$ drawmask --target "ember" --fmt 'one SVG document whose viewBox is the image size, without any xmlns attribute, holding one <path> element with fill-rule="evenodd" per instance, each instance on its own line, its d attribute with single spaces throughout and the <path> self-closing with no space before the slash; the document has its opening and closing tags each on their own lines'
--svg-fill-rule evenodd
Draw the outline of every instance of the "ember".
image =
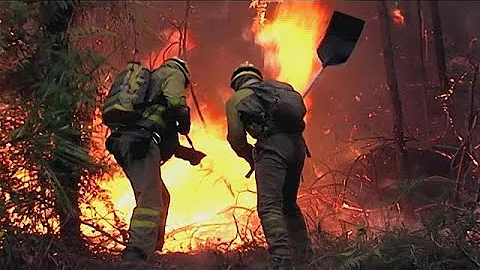
<svg viewBox="0 0 480 270">
<path fill-rule="evenodd" d="M 391 16 L 394 23 L 400 25 L 405 25 L 405 19 L 400 9 L 396 8 L 395 8 L 391 10 Z"/>
</svg>

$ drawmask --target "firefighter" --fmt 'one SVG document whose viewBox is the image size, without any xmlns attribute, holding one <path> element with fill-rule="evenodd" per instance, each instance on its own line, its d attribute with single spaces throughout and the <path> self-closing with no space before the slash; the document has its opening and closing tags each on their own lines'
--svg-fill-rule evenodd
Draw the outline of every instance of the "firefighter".
<svg viewBox="0 0 480 270">
<path fill-rule="evenodd" d="M 251 64 L 246 63 L 235 70 L 232 75 L 230 86 L 235 92 L 226 103 L 226 110 L 228 126 L 228 132 L 227 139 L 231 146 L 238 156 L 246 160 L 256 171 L 257 201 L 257 210 L 266 239 L 272 267 L 276 269 L 292 269 L 296 259 L 299 264 L 305 264 L 310 257 L 312 252 L 304 217 L 296 201 L 298 191 L 306 153 L 306 146 L 301 132 L 273 132 L 264 136 L 255 126 L 243 117 L 239 111 L 239 107 L 248 108 L 259 111 L 253 118 L 260 118 L 262 109 L 265 105 L 261 103 L 250 87 L 255 84 L 263 81 L 262 72 Z M 273 131 L 278 129 L 266 118 L 263 127 Z M 247 142 L 246 136 L 247 132 L 254 137 L 257 141 L 254 147 Z M 289 250 L 289 242 L 293 248 Z"/>
<path fill-rule="evenodd" d="M 162 137 L 177 132 L 186 136 L 190 130 L 190 110 L 186 103 L 185 90 L 190 82 L 190 72 L 188 66 L 182 59 L 175 57 L 166 60 L 159 68 L 153 71 L 151 75 L 150 94 L 155 96 L 148 100 L 153 100 L 144 110 L 141 119 L 137 121 L 134 127 L 115 129 L 107 139 L 106 145 L 108 150 L 112 153 L 130 181 L 135 195 L 136 203 L 130 223 L 127 245 L 123 252 L 123 259 L 127 261 L 134 261 L 145 260 L 157 250 L 163 249 L 166 222 L 170 200 L 170 195 L 161 177 L 160 169 L 162 158 Z"/>
</svg>

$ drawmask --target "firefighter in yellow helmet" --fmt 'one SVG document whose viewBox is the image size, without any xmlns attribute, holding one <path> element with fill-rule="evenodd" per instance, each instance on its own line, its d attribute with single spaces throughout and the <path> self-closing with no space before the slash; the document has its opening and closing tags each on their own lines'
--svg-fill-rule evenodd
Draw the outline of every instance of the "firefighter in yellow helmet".
<svg viewBox="0 0 480 270">
<path fill-rule="evenodd" d="M 145 260 L 157 250 L 163 249 L 166 222 L 170 200 L 170 195 L 161 177 L 160 172 L 161 161 L 170 158 L 171 152 L 166 156 L 162 151 L 166 148 L 165 143 L 177 143 L 178 136 L 177 132 L 183 135 L 189 134 L 190 128 L 190 110 L 186 103 L 185 90 L 190 82 L 190 71 L 186 63 L 182 59 L 175 57 L 164 61 L 160 67 L 152 72 L 151 76 L 150 95 L 146 100 L 153 100 L 145 109 L 141 118 L 133 127 L 117 128 L 108 138 L 106 144 L 108 150 L 112 153 L 130 181 L 135 195 L 136 203 L 130 223 L 127 246 L 123 253 L 124 260 L 129 261 Z M 169 145 L 168 148 L 174 151 L 175 147 Z"/>
<path fill-rule="evenodd" d="M 266 111 L 265 104 L 260 101 L 256 94 L 253 86 L 263 82 L 263 76 L 261 71 L 247 62 L 235 70 L 232 75 L 230 86 L 235 92 L 226 103 L 226 110 L 228 125 L 228 132 L 227 139 L 231 146 L 238 156 L 244 158 L 249 164 L 255 168 L 257 192 L 257 209 L 265 236 L 267 241 L 271 264 L 274 269 L 293 269 L 294 264 L 303 265 L 311 258 L 312 251 L 304 218 L 296 200 L 306 153 L 306 147 L 301 131 L 287 132 L 280 132 L 265 115 Z M 247 142 L 246 136 L 247 132 L 254 137 L 257 141 L 254 147 Z M 253 118 L 265 118 L 264 125 L 254 124 Z M 246 111 L 250 111 L 249 117 L 244 116 Z M 281 82 L 273 81 L 280 85 L 285 85 Z M 294 247 L 289 249 L 289 242 Z"/>
</svg>

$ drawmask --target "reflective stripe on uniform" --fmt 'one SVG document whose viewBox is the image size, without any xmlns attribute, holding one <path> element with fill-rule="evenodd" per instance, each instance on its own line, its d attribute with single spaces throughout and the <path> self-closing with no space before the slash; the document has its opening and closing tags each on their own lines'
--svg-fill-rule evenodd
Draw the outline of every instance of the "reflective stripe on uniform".
<svg viewBox="0 0 480 270">
<path fill-rule="evenodd" d="M 141 215 L 152 216 L 156 216 L 154 217 L 160 216 L 160 211 L 150 208 L 142 207 L 140 208 L 136 208 L 134 212 L 134 216 Z"/>
<path fill-rule="evenodd" d="M 264 215 L 263 220 L 264 222 L 268 223 L 272 223 L 281 222 L 283 219 L 284 218 L 282 214 L 277 214 L 269 213 L 268 215 Z"/>
<path fill-rule="evenodd" d="M 132 227 L 139 228 L 153 228 L 158 227 L 160 214 L 160 211 L 150 208 L 143 207 L 139 207 L 134 210 L 130 226 Z"/>
<path fill-rule="evenodd" d="M 159 223 L 151 221 L 147 220 L 133 219 L 131 221 L 130 227 L 135 228 L 155 228 L 159 225 L 157 224 Z"/>
<path fill-rule="evenodd" d="M 284 218 L 282 215 L 269 213 L 271 214 L 262 217 L 263 228 L 266 233 L 271 233 L 275 234 L 280 233 L 286 233 L 287 231 L 283 223 L 284 222 Z"/>
</svg>

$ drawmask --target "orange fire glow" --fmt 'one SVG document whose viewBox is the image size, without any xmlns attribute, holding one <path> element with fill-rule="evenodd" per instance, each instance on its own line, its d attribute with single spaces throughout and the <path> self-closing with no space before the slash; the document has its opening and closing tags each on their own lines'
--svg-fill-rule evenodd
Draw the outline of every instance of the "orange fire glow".
<svg viewBox="0 0 480 270">
<path fill-rule="evenodd" d="M 205 152 L 207 156 L 198 167 L 192 167 L 188 162 L 174 158 L 165 163 L 162 167 L 162 177 L 171 195 L 171 201 L 166 230 L 166 241 L 164 251 L 189 251 L 197 249 L 205 245 L 220 242 L 231 241 L 236 238 L 237 232 L 235 221 L 242 230 L 252 227 L 255 228 L 259 225 L 255 212 L 256 197 L 254 179 L 244 179 L 245 174 L 249 169 L 248 164 L 239 159 L 233 152 L 224 138 L 226 129 L 222 118 L 207 117 L 207 129 L 203 128 L 200 121 L 193 121 L 190 135 L 196 148 Z M 109 192 L 117 214 L 124 223 L 128 224 L 135 204 L 133 193 L 128 180 L 121 171 L 117 171 L 112 180 L 101 183 L 102 187 Z M 108 213 L 102 202 L 94 202 L 95 214 L 111 219 L 112 213 Z M 83 232 L 90 236 L 94 234 L 89 227 L 84 226 Z M 114 229 L 105 219 L 103 226 Z M 240 238 L 234 241 L 232 247 L 241 242 Z M 189 145 L 182 137 L 180 142 L 184 145 Z M 92 212 L 84 211 L 87 215 Z"/>
<path fill-rule="evenodd" d="M 175 29 L 170 29 L 162 32 L 161 37 L 165 40 L 167 45 L 159 50 L 151 53 L 148 58 L 143 60 L 141 63 L 152 70 L 157 68 L 163 63 L 164 59 L 168 59 L 168 58 L 180 55 L 181 48 L 181 44 L 178 43 L 178 40 L 180 40 L 180 32 Z M 195 43 L 191 34 L 187 31 L 185 48 L 187 53 L 195 47 Z"/>
<path fill-rule="evenodd" d="M 307 90 L 315 76 L 321 68 L 321 63 L 316 54 L 316 49 L 325 34 L 331 14 L 331 7 L 325 3 L 314 1 L 286 1 L 278 4 L 271 20 L 267 20 L 262 27 L 253 30 L 256 31 L 255 42 L 264 48 L 264 63 L 266 72 L 270 73 L 273 78 L 288 82 L 299 92 L 303 93 Z"/>
<path fill-rule="evenodd" d="M 202 111 L 206 120 L 206 129 L 197 118 L 193 120 L 190 136 L 196 148 L 206 153 L 206 157 L 199 166 L 193 167 L 186 161 L 173 158 L 162 166 L 162 177 L 171 195 L 171 202 L 167 221 L 165 251 L 190 251 L 220 242 L 227 243 L 233 248 L 245 240 L 238 237 L 236 232 L 257 231 L 259 224 L 255 209 L 256 203 L 256 191 L 254 177 L 245 180 L 244 176 L 249 169 L 248 164 L 236 156 L 225 139 L 226 123 L 224 116 L 217 116 L 207 111 Z M 304 92 L 320 65 L 316 55 L 316 47 L 323 37 L 329 18 L 329 8 L 324 3 L 312 2 L 285 2 L 278 5 L 273 16 L 255 33 L 255 41 L 264 48 L 266 68 L 275 78 L 289 82 L 300 92 Z M 102 182 L 102 187 L 109 191 L 118 216 L 128 225 L 135 202 L 129 182 L 119 169 L 111 181 Z M 97 211 L 98 215 L 107 215 L 106 209 L 99 202 Z M 92 234 L 91 228 L 83 228 L 84 234 Z M 189 145 L 182 136 L 181 144 Z M 159 51 L 163 53 L 165 48 Z M 108 227 L 107 221 L 104 226 Z M 85 210 L 84 215 L 88 215 Z"/>
<path fill-rule="evenodd" d="M 391 16 L 394 23 L 400 25 L 405 25 L 405 19 L 400 9 L 396 8 L 395 8 L 391 10 Z"/>
</svg>

